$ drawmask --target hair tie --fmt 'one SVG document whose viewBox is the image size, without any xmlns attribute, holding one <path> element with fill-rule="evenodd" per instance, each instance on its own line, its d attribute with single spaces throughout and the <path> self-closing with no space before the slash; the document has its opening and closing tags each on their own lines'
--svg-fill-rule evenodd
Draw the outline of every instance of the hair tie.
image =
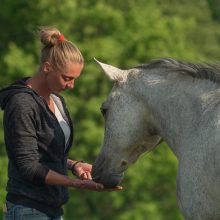
<svg viewBox="0 0 220 220">
<path fill-rule="evenodd" d="M 59 43 L 60 42 L 62 42 L 66 39 L 65 38 L 63 34 L 60 34 L 58 38 Z"/>
</svg>

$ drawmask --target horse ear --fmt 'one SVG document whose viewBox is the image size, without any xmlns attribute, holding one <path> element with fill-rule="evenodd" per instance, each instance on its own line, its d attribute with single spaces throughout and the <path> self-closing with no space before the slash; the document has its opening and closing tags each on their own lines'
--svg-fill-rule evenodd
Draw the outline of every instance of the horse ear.
<svg viewBox="0 0 220 220">
<path fill-rule="evenodd" d="M 106 64 L 103 63 L 99 61 L 95 58 L 94 59 L 102 69 L 105 73 L 110 79 L 110 80 L 117 81 L 121 82 L 126 81 L 127 77 L 126 71 L 120 69 L 116 67 Z"/>
</svg>

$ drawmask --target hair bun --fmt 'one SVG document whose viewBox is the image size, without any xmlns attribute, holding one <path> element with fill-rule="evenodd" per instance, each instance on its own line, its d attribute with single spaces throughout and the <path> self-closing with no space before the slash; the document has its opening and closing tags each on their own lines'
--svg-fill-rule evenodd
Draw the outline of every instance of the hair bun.
<svg viewBox="0 0 220 220">
<path fill-rule="evenodd" d="M 54 46 L 58 43 L 59 39 L 59 36 L 61 36 L 61 34 L 59 30 L 55 28 L 51 27 L 42 27 L 44 28 L 40 28 L 39 32 L 39 36 L 41 41 L 44 46 Z"/>
</svg>

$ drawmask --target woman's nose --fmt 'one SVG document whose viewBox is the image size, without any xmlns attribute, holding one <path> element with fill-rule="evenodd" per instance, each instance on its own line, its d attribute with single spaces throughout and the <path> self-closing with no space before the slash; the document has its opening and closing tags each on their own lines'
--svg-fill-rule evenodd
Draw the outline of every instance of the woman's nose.
<svg viewBox="0 0 220 220">
<path fill-rule="evenodd" d="M 69 89 L 73 89 L 74 87 L 74 80 L 70 82 L 67 84 L 67 86 Z"/>
</svg>

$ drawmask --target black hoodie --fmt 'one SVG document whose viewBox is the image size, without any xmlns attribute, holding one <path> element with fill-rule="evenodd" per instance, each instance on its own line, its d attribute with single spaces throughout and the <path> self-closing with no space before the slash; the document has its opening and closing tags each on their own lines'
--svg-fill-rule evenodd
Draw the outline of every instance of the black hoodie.
<svg viewBox="0 0 220 220">
<path fill-rule="evenodd" d="M 36 93 L 25 84 L 26 78 L 15 83 L 10 86 L 0 90 L 0 106 L 4 113 L 4 117 L 3 121 L 5 142 L 7 152 L 9 160 L 8 171 L 7 195 L 6 199 L 11 202 L 34 208 L 52 217 L 63 215 L 62 205 L 68 201 L 68 192 L 66 187 L 46 185 L 45 178 L 50 168 L 51 169 L 63 175 L 67 175 L 67 154 L 72 144 L 73 138 L 73 129 L 71 120 L 65 104 L 63 98 L 60 96 L 53 94 L 53 98 L 62 114 L 64 118 L 68 123 L 71 130 L 71 136 L 66 147 L 64 134 L 55 115 L 49 109 L 44 99 Z"/>
</svg>

